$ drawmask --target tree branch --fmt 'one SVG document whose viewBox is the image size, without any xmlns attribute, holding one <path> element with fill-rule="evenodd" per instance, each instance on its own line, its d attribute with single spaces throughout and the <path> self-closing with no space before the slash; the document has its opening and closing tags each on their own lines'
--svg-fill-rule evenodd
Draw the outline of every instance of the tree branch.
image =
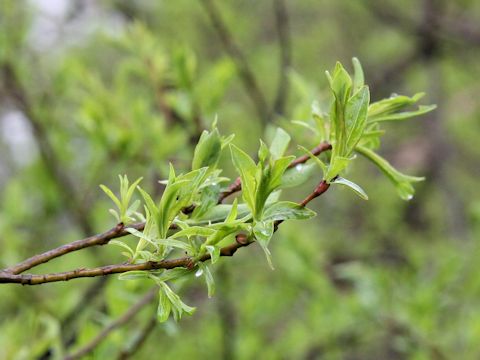
<svg viewBox="0 0 480 360">
<path fill-rule="evenodd" d="M 24 285 L 36 285 L 51 282 L 66 281 L 77 278 L 105 276 L 135 270 L 171 269 L 177 267 L 193 267 L 196 259 L 188 257 L 136 264 L 125 263 L 110 265 L 88 269 L 82 268 L 64 272 L 37 275 L 31 274 L 19 275 L 23 272 L 60 256 L 88 247 L 107 244 L 112 239 L 125 236 L 131 234 L 125 229 L 129 227 L 140 231 L 144 228 L 145 222 L 129 225 L 119 224 L 106 232 L 73 242 L 34 256 L 6 269 L 0 271 L 0 283 L 18 283 Z M 246 238 L 242 233 L 236 236 L 236 242 L 221 249 L 221 256 L 232 256 L 238 248 L 249 245 L 254 240 Z M 299 204 L 303 206 L 328 189 L 328 184 L 322 182 L 312 193 Z M 226 192 L 221 193 L 218 203 L 221 203 L 225 198 L 241 189 L 241 180 L 237 178 Z M 332 148 L 329 143 L 321 143 L 311 151 L 315 156 Z M 309 155 L 297 157 L 288 167 L 291 168 L 308 161 Z M 203 262 L 210 259 L 210 255 L 206 254 L 197 260 Z M 276 229 L 281 222 L 276 222 Z"/>
<path fill-rule="evenodd" d="M 16 283 L 24 285 L 37 285 L 52 282 L 66 281 L 78 278 L 104 276 L 132 271 L 143 271 L 163 269 L 171 269 L 179 267 L 189 268 L 193 268 L 196 262 L 204 262 L 210 259 L 210 254 L 206 254 L 197 259 L 190 257 L 184 257 L 173 259 L 167 259 L 156 262 L 152 261 L 138 264 L 123 263 L 88 269 L 82 268 L 64 272 L 38 275 L 32 274 L 14 274 L 10 272 L 0 271 L 0 283 Z M 249 245 L 254 242 L 254 239 L 247 238 L 246 234 L 240 234 L 236 235 L 236 242 L 220 249 L 220 256 L 233 256 L 238 249 Z M 330 185 L 324 181 L 321 181 L 311 194 L 298 204 L 304 207 L 311 201 L 322 194 L 327 191 Z M 284 221 L 277 221 L 275 224 L 275 232 L 278 228 L 278 226 Z"/>
<path fill-rule="evenodd" d="M 34 256 L 25 260 L 18 264 L 4 270 L 5 273 L 19 274 L 34 267 L 47 262 L 57 257 L 88 247 L 107 244 L 112 239 L 128 235 L 130 234 L 125 229 L 126 227 L 122 224 L 118 224 L 117 226 L 101 234 L 96 235 L 79 240 L 73 242 Z M 128 227 L 136 229 L 140 231 L 144 228 L 145 223 L 138 223 L 136 224 L 128 225 Z"/>
</svg>

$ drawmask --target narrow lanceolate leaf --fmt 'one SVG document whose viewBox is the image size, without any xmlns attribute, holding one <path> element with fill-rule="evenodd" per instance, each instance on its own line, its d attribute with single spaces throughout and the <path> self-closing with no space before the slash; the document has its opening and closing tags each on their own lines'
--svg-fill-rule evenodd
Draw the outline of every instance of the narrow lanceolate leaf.
<svg viewBox="0 0 480 360">
<path fill-rule="evenodd" d="M 296 203 L 287 201 L 281 201 L 272 204 L 267 207 L 264 212 L 262 220 L 265 221 L 291 220 L 292 219 L 302 220 L 312 218 L 317 214 L 315 212 L 305 207 L 300 206 Z"/>
<path fill-rule="evenodd" d="M 210 298 L 214 295 L 215 291 L 215 282 L 213 276 L 209 267 L 204 263 L 200 263 L 197 265 L 201 268 L 201 273 L 204 275 L 208 291 L 208 297 Z"/>
<path fill-rule="evenodd" d="M 215 223 L 220 221 L 224 221 L 228 217 L 232 210 L 233 205 L 229 204 L 220 204 L 210 209 L 203 215 L 199 219 L 195 219 L 194 224 L 202 224 Z M 237 218 L 239 217 L 241 218 L 250 215 L 249 207 L 245 204 L 239 204 L 237 207 Z"/>
<path fill-rule="evenodd" d="M 293 168 L 286 170 L 282 177 L 281 188 L 288 188 L 295 187 L 299 186 L 307 181 L 312 175 L 317 167 L 315 163 L 309 163 L 307 164 L 298 164 Z"/>
<path fill-rule="evenodd" d="M 160 239 L 156 241 L 161 245 L 177 248 L 182 249 L 188 252 L 193 252 L 193 250 L 192 246 L 184 242 L 176 240 L 170 239 Z"/>
<path fill-rule="evenodd" d="M 102 184 L 101 183 L 100 187 L 110 198 L 115 204 L 118 208 L 119 209 L 121 209 L 122 205 L 120 201 L 114 193 L 106 186 Z"/>
<path fill-rule="evenodd" d="M 186 228 L 177 232 L 171 236 L 169 237 L 172 238 L 176 238 L 185 237 L 189 238 L 193 236 L 206 237 L 207 237 L 214 234 L 215 230 L 210 228 L 198 226 L 193 226 Z"/>
<path fill-rule="evenodd" d="M 335 97 L 341 104 L 345 104 L 347 100 L 350 95 L 352 84 L 352 79 L 348 73 L 341 64 L 340 62 L 337 62 L 332 76 L 331 77 L 331 88 L 335 95 Z"/>
<path fill-rule="evenodd" d="M 345 112 L 345 118 L 347 130 L 346 147 L 346 154 L 349 155 L 362 137 L 367 123 L 367 113 L 370 97 L 369 91 L 368 87 L 364 86 L 354 94 L 348 101 Z"/>
<path fill-rule="evenodd" d="M 145 271 L 129 271 L 119 275 L 118 279 L 121 280 L 135 280 L 146 279 L 150 278 L 147 272 Z"/>
<path fill-rule="evenodd" d="M 160 287 L 163 289 L 163 293 L 167 299 L 170 303 L 170 307 L 174 317 L 175 321 L 180 320 L 184 312 L 190 315 L 194 314 L 195 308 L 191 307 L 185 304 L 176 293 L 172 291 L 170 287 L 164 282 L 159 282 Z"/>
<path fill-rule="evenodd" d="M 411 97 L 400 95 L 393 95 L 390 97 L 370 104 L 368 111 L 368 115 L 369 121 L 375 119 L 376 117 L 391 114 L 399 111 L 418 102 L 426 93 L 418 93 Z"/>
<path fill-rule="evenodd" d="M 124 207 L 127 208 L 129 204 L 134 192 L 138 185 L 143 179 L 143 177 L 141 177 L 134 181 L 128 189 L 125 195 L 124 199 L 121 200 L 124 201 Z M 128 185 L 128 181 L 127 179 L 127 183 Z"/>
<path fill-rule="evenodd" d="M 339 156 L 334 156 L 336 157 L 332 157 L 331 163 L 329 165 L 327 172 L 324 177 L 324 179 L 328 182 L 330 182 L 344 170 L 345 170 L 352 159 L 352 158 L 341 157 Z"/>
<path fill-rule="evenodd" d="M 199 169 L 203 167 L 207 167 L 216 166 L 221 153 L 222 144 L 220 134 L 216 128 L 210 132 L 206 131 L 206 130 L 202 133 L 198 143 L 195 149 L 192 164 L 192 170 Z"/>
<path fill-rule="evenodd" d="M 150 238 L 148 235 L 133 228 L 126 228 L 125 230 L 131 234 L 142 239 L 146 241 L 152 245 L 158 250 L 158 245 L 155 243 L 155 239 Z"/>
<path fill-rule="evenodd" d="M 111 240 L 109 243 L 109 244 L 118 246 L 124 248 L 122 249 L 126 249 L 131 256 L 132 258 L 134 255 L 134 251 L 126 244 L 118 240 Z"/>
<path fill-rule="evenodd" d="M 284 130 L 283 129 L 279 127 L 277 129 L 274 137 L 270 147 L 270 152 L 273 159 L 275 160 L 283 156 L 283 155 L 287 149 L 291 139 L 290 135 Z"/>
<path fill-rule="evenodd" d="M 255 224 L 253 230 L 254 236 L 257 241 L 265 253 L 267 261 L 269 265 L 272 270 L 274 269 L 273 264 L 271 258 L 271 254 L 268 248 L 268 245 L 273 235 L 274 229 L 274 221 L 260 221 Z"/>
<path fill-rule="evenodd" d="M 219 260 L 220 256 L 220 247 L 213 245 L 208 245 L 205 247 L 210 256 L 212 265 L 213 264 L 215 263 Z"/>
<path fill-rule="evenodd" d="M 360 197 L 365 200 L 368 200 L 368 196 L 364 190 L 358 185 L 357 184 L 346 179 L 341 177 L 337 177 L 332 183 L 333 184 L 338 184 L 343 185 L 347 187 L 353 191 Z"/>
<path fill-rule="evenodd" d="M 299 150 L 300 149 L 306 153 L 321 169 L 324 176 L 327 172 L 327 166 L 316 156 L 309 151 L 309 150 L 302 146 L 299 146 Z"/>
<path fill-rule="evenodd" d="M 396 121 L 410 119 L 410 118 L 422 115 L 427 113 L 433 110 L 438 106 L 434 105 L 430 105 L 426 106 L 424 105 L 420 105 L 418 109 L 414 111 L 411 111 L 395 113 L 387 115 L 377 116 L 368 121 L 371 122 L 394 121 Z"/>
<path fill-rule="evenodd" d="M 237 171 L 240 175 L 241 180 L 242 184 L 242 195 L 245 201 L 248 205 L 253 213 L 255 209 L 255 193 L 256 187 L 255 182 L 256 166 L 253 160 L 244 152 L 234 145 L 230 144 L 231 155 L 233 163 Z"/>
<path fill-rule="evenodd" d="M 220 186 L 218 184 L 205 187 L 202 190 L 200 198 L 199 203 L 195 208 L 191 216 L 192 220 L 200 217 L 217 204 L 220 190 Z"/>
<path fill-rule="evenodd" d="M 238 200 L 236 199 L 235 198 L 230 211 L 230 212 L 226 218 L 225 221 L 225 223 L 230 223 L 235 221 L 237 217 L 238 213 Z"/>
<path fill-rule="evenodd" d="M 392 181 L 395 186 L 400 197 L 405 200 L 411 200 L 414 194 L 414 189 L 412 183 L 422 181 L 426 178 L 422 177 L 418 177 L 410 176 L 403 174 L 397 170 L 386 160 L 382 157 L 371 150 L 367 148 L 362 146 L 358 146 L 355 150 L 364 156 L 378 166 L 383 173 Z"/>
<path fill-rule="evenodd" d="M 168 298 L 163 287 L 160 287 L 159 292 L 159 302 L 157 310 L 157 317 L 159 322 L 161 323 L 167 321 L 169 317 L 171 310 L 171 303 Z"/>
<path fill-rule="evenodd" d="M 364 84 L 364 75 L 362 67 L 358 58 L 355 57 L 351 59 L 353 60 L 352 61 L 354 69 L 353 87 L 354 91 L 356 91 L 361 88 Z"/>
</svg>

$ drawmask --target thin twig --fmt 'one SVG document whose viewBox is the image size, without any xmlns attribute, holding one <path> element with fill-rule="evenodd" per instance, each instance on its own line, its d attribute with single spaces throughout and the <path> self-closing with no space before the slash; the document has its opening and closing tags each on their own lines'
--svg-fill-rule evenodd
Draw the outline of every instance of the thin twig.
<svg viewBox="0 0 480 360">
<path fill-rule="evenodd" d="M 292 48 L 290 36 L 289 19 L 285 0 L 274 0 L 273 5 L 275 17 L 276 27 L 278 35 L 280 56 L 279 77 L 276 96 L 273 107 L 273 114 L 279 116 L 283 116 L 285 111 L 285 107 L 288 99 L 289 89 L 288 71 L 291 66 L 292 56 Z"/>
<path fill-rule="evenodd" d="M 212 25 L 217 33 L 225 50 L 234 62 L 238 70 L 240 78 L 241 79 L 247 94 L 251 100 L 260 119 L 265 126 L 270 120 L 270 116 L 267 101 L 246 58 L 243 53 L 235 42 L 231 33 L 227 27 L 218 9 L 213 0 L 201 0 L 200 2 L 208 16 Z"/>
<path fill-rule="evenodd" d="M 147 305 L 153 301 L 158 290 L 156 286 L 150 290 L 136 303 L 126 312 L 119 318 L 115 320 L 101 331 L 89 342 L 84 346 L 73 353 L 65 357 L 65 360 L 73 360 L 78 359 L 88 354 L 94 350 L 109 334 L 118 328 L 122 326 L 128 322 L 133 318 Z"/>
<path fill-rule="evenodd" d="M 107 244 L 112 239 L 124 236 L 131 234 L 125 230 L 126 227 L 122 224 L 118 224 L 117 226 L 103 233 L 92 236 L 79 240 L 73 242 L 34 256 L 21 262 L 16 265 L 4 270 L 4 272 L 15 274 L 19 274 L 34 267 L 47 262 L 57 257 L 62 256 L 68 253 L 83 249 L 88 247 Z M 143 230 L 145 223 L 135 223 L 137 224 L 128 225 L 129 228 L 133 228 L 140 231 Z"/>
</svg>

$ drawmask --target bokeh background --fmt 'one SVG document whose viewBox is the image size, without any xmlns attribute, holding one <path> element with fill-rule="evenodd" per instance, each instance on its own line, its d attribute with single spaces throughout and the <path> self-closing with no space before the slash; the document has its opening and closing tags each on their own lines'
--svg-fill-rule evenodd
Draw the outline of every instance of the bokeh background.
<svg viewBox="0 0 480 360">
<path fill-rule="evenodd" d="M 374 100 L 395 93 L 410 95 L 425 90 L 425 104 L 436 103 L 439 109 L 419 119 L 388 125 L 381 153 L 399 169 L 428 178 L 417 186 L 414 200 L 402 202 L 388 180 L 370 165 L 358 160 L 349 177 L 365 189 L 371 198 L 366 202 L 336 187 L 311 206 L 320 214 L 308 222 L 285 224 L 271 242 L 275 271 L 270 270 L 259 247 L 240 250 L 233 258 L 224 259 L 216 269 L 217 294 L 208 300 L 204 283 L 193 280 L 182 291 L 185 303 L 199 307 L 193 317 L 156 326 L 133 358 L 208 359 L 480 359 L 480 194 L 478 182 L 480 178 L 480 2 L 471 0 L 340 1 L 336 0 L 183 0 L 169 1 L 71 0 L 0 0 L 0 268 L 9 266 L 33 254 L 109 228 L 115 223 L 108 213 L 110 202 L 97 186 L 102 183 L 117 189 L 117 175 L 144 176 L 143 186 L 159 197 L 169 160 L 179 169 L 188 169 L 195 141 L 202 128 L 208 128 L 216 115 L 222 133 L 236 133 L 235 143 L 254 153 L 258 138 L 266 138 L 276 124 L 290 130 L 303 145 L 312 141 L 289 121 L 309 119 L 312 100 L 324 105 L 328 98 L 325 70 L 332 69 L 337 59 L 349 67 L 352 55 L 361 60 Z M 2 359 L 52 359 L 81 346 L 129 308 L 145 291 L 145 285 L 111 277 L 29 287 L 2 285 L 0 291 L 0 346 Z M 116 358 L 140 333 L 156 310 L 153 304 L 103 341 L 89 357 L 101 359 Z M 63 257 L 39 268 L 42 272 L 123 262 L 117 246 L 106 246 Z M 293 200 L 303 197 L 316 182 L 286 194 Z M 226 175 L 234 177 L 233 169 L 226 165 Z"/>
</svg>

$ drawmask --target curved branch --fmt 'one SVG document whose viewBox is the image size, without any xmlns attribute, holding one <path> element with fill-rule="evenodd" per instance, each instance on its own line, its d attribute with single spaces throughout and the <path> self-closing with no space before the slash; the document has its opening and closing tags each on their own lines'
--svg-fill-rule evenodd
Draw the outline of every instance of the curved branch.
<svg viewBox="0 0 480 360">
<path fill-rule="evenodd" d="M 25 260 L 18 264 L 4 270 L 4 272 L 14 274 L 19 274 L 34 267 L 47 262 L 57 257 L 85 248 L 98 245 L 105 245 L 112 239 L 128 235 L 130 234 L 125 229 L 126 227 L 122 224 L 118 224 L 117 226 L 101 234 L 95 235 L 79 240 L 73 242 L 34 256 Z M 128 225 L 128 227 L 137 229 L 138 231 L 143 230 L 145 223 L 138 223 L 136 224 Z"/>
<path fill-rule="evenodd" d="M 0 271 L 0 283 L 16 283 L 24 285 L 36 285 L 53 282 L 66 281 L 77 278 L 105 276 L 115 274 L 124 273 L 130 271 L 139 271 L 163 269 L 171 269 L 179 267 L 192 268 L 195 263 L 195 259 L 191 257 L 183 257 L 175 259 L 168 259 L 156 262 L 152 261 L 138 264 L 123 263 L 87 269 L 86 267 L 64 272 L 54 273 L 38 275 L 34 274 L 14 274 L 4 271 Z M 237 241 L 230 245 L 226 246 L 221 249 L 221 256 L 232 256 L 238 248 L 249 245 L 252 241 L 246 240 L 244 235 L 237 235 Z M 204 262 L 210 259 L 210 255 L 206 254 L 196 261 Z"/>
</svg>

